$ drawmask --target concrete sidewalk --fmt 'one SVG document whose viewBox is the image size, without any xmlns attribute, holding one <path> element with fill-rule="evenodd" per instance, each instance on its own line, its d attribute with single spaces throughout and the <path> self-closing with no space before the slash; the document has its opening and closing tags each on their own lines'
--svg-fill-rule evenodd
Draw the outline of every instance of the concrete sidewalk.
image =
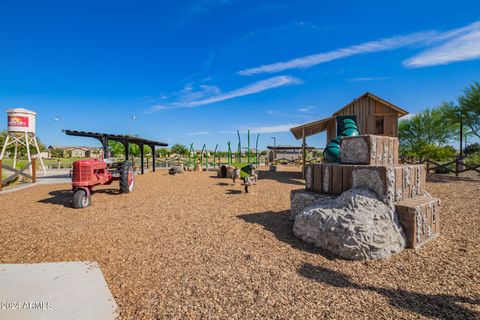
<svg viewBox="0 0 480 320">
<path fill-rule="evenodd" d="M 60 169 L 52 169 L 47 171 L 47 175 L 43 177 L 43 173 L 37 176 L 37 181 L 35 184 L 29 183 L 25 183 L 15 186 L 8 188 L 3 189 L 0 193 L 0 195 L 9 193 L 21 190 L 32 187 L 37 185 L 50 184 L 58 184 L 71 183 L 70 170 Z"/>
<path fill-rule="evenodd" d="M 57 263 L 22 264 L 0 264 L 0 319 L 23 320 L 27 319 L 62 320 L 74 320 L 117 319 L 117 305 L 109 290 L 97 262 L 59 262 Z"/>
</svg>

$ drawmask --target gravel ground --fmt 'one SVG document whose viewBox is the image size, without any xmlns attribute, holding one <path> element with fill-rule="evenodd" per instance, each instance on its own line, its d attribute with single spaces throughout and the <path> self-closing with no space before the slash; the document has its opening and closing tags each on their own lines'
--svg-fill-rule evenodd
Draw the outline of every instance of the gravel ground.
<svg viewBox="0 0 480 320">
<path fill-rule="evenodd" d="M 429 182 L 427 190 L 441 199 L 442 235 L 417 251 L 406 250 L 384 261 L 356 262 L 343 260 L 301 242 L 291 232 L 292 223 L 288 220 L 289 190 L 303 187 L 298 172 L 262 173 L 263 179 L 246 195 L 239 184 L 232 186 L 230 180 L 215 178 L 213 172 L 188 172 L 174 177 L 162 171 L 137 177 L 137 187 L 134 193 L 124 195 L 107 188 L 101 188 L 94 194 L 93 207 L 81 210 L 70 209 L 70 185 L 43 185 L 0 196 L 0 263 L 28 263 L 84 260 L 98 261 L 118 305 L 121 319 L 197 318 L 249 318 L 403 319 L 433 318 L 448 319 L 480 319 L 480 181 L 447 178 Z"/>
</svg>

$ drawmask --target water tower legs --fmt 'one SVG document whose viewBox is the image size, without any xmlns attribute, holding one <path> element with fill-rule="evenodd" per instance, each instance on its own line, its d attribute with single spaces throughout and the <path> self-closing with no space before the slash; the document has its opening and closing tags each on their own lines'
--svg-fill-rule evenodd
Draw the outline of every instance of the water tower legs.
<svg viewBox="0 0 480 320">
<path fill-rule="evenodd" d="M 36 137 L 37 136 L 33 136 L 33 139 L 35 146 L 37 150 L 37 158 L 39 158 L 45 177 L 47 174 L 42 157 L 40 153 L 40 151 Z"/>
<path fill-rule="evenodd" d="M 29 140 L 28 133 L 25 133 L 26 147 L 28 162 L 31 163 L 31 158 L 29 144 Z M 31 174 L 32 172 L 32 166 L 30 163 L 29 168 Z M 16 153 L 15 156 L 16 158 Z"/>
<path fill-rule="evenodd" d="M 5 139 L 4 144 L 4 145 L 2 149 L 2 151 L 0 155 L 0 160 L 3 159 L 5 151 L 6 151 L 6 147 L 8 146 L 9 137 L 10 138 L 8 134 L 7 135 Z"/>
<path fill-rule="evenodd" d="M 14 168 L 16 169 L 17 159 L 18 144 L 18 140 L 15 140 L 14 154 L 13 167 Z"/>
</svg>

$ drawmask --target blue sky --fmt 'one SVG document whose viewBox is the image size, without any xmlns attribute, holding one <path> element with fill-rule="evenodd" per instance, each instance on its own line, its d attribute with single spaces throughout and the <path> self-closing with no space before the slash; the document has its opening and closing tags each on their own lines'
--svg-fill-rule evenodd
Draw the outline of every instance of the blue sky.
<svg viewBox="0 0 480 320">
<path fill-rule="evenodd" d="M 277 137 L 277 144 L 299 144 L 288 131 L 289 127 L 326 117 L 367 90 L 413 113 L 457 97 L 469 83 L 480 80 L 480 1 L 273 1 L 209 0 L 175 1 L 58 1 L 0 1 L 0 109 L 21 107 L 37 111 L 37 133 L 46 144 L 96 144 L 92 141 L 61 134 L 61 122 L 54 121 L 55 116 L 62 115 L 64 128 L 115 133 L 134 133 L 144 137 L 174 143 L 188 144 L 193 142 L 199 149 L 204 142 L 210 150 L 218 143 L 220 149 L 225 150 L 227 140 L 236 143 L 236 131 L 260 133 L 260 148 L 272 143 L 271 137 Z M 309 139 L 309 144 L 320 147 L 325 143 L 323 134 Z M 0 122 L 0 129 L 6 128 L 6 119 Z"/>
</svg>

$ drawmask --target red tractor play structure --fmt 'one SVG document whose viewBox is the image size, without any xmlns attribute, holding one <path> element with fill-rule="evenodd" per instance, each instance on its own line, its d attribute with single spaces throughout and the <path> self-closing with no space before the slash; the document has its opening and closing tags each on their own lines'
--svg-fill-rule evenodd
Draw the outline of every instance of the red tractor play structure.
<svg viewBox="0 0 480 320">
<path fill-rule="evenodd" d="M 129 157 L 129 144 L 131 143 L 139 145 L 141 156 L 141 173 L 144 174 L 144 145 L 148 145 L 152 149 L 153 161 L 152 170 L 155 171 L 155 146 L 169 146 L 166 143 L 121 135 L 116 135 L 90 132 L 69 130 L 64 130 L 67 135 L 96 138 L 102 143 L 103 151 L 103 160 L 93 159 L 80 160 L 73 163 L 72 181 L 73 197 L 73 208 L 85 208 L 91 204 L 91 195 L 94 186 L 103 185 L 108 185 L 115 181 L 119 181 L 120 193 L 128 193 L 133 191 L 135 180 L 135 173 L 132 163 L 128 161 Z M 115 162 L 109 158 L 108 144 L 108 140 L 120 142 L 124 145 L 125 153 L 125 161 Z"/>
</svg>

